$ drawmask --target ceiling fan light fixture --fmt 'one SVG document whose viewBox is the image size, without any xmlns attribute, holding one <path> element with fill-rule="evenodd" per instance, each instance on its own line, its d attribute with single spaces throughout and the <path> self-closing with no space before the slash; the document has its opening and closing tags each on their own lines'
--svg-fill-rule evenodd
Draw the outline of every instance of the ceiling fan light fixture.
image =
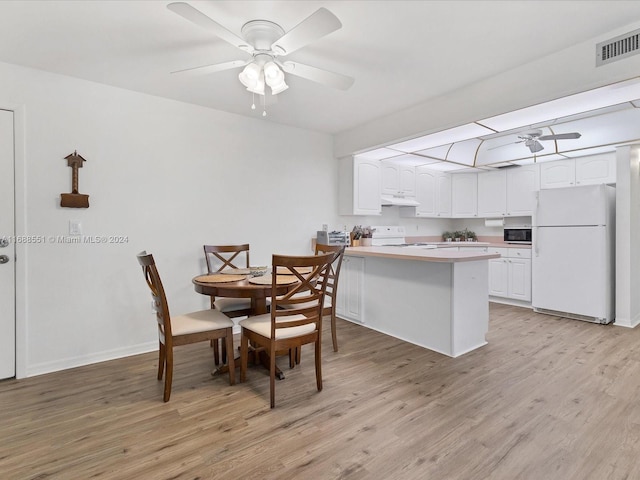
<svg viewBox="0 0 640 480">
<path fill-rule="evenodd" d="M 279 68 L 277 64 L 272 61 L 265 63 L 263 70 L 266 83 L 271 87 L 272 93 L 274 95 L 278 94 L 287 89 L 288 85 L 286 84 L 285 79 L 284 72 Z"/>
<path fill-rule="evenodd" d="M 255 63 L 252 62 L 248 64 L 238 76 L 239 79 L 244 86 L 248 88 L 255 88 L 255 87 L 259 81 L 261 73 L 261 67 Z"/>
<path fill-rule="evenodd" d="M 265 86 L 264 75 L 262 71 L 260 71 L 259 75 L 256 81 L 251 85 L 246 85 L 248 91 L 256 94 L 263 95 L 265 94 Z"/>
<path fill-rule="evenodd" d="M 284 91 L 289 88 L 287 84 L 285 83 L 283 78 L 283 81 L 276 85 L 270 85 L 272 94 L 276 95 Z"/>
</svg>

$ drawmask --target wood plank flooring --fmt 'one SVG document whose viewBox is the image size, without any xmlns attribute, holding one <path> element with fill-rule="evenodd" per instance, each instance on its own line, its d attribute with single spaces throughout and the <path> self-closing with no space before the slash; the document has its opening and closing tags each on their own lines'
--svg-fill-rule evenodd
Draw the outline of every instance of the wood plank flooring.
<svg viewBox="0 0 640 480">
<path fill-rule="evenodd" d="M 0 479 L 228 479 L 232 478 L 305 479 L 606 480 L 640 479 L 640 329 L 604 326 L 533 313 L 527 309 L 491 303 L 488 345 L 455 360 L 339 319 L 340 352 L 332 352 L 329 325 L 325 321 L 323 359 L 324 391 L 316 392 L 312 348 L 303 349 L 302 364 L 290 371 L 286 357 L 277 360 L 287 379 L 276 382 L 276 409 L 269 409 L 268 373 L 257 366 L 249 369 L 247 382 L 230 387 L 226 376 L 211 376 L 212 354 L 206 343 L 177 348 L 172 397 L 168 404 L 162 403 L 162 383 L 155 380 L 157 354 L 146 354 L 26 379 L 0 382 Z"/>
</svg>

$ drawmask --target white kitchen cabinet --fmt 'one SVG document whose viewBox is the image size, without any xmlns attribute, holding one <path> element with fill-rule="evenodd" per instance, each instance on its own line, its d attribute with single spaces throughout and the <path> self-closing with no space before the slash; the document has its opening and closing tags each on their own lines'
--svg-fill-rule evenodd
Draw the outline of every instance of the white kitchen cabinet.
<svg viewBox="0 0 640 480">
<path fill-rule="evenodd" d="M 400 213 L 402 217 L 442 217 L 446 218 L 451 216 L 451 176 L 447 173 L 429 169 L 425 167 L 419 166 L 415 170 L 415 197 L 420 206 L 415 207 L 400 207 Z"/>
<path fill-rule="evenodd" d="M 536 193 L 540 189 L 539 173 L 539 166 L 535 164 L 506 169 L 506 196 L 507 216 L 532 216 L 535 207 Z"/>
<path fill-rule="evenodd" d="M 616 182 L 616 157 L 612 154 L 606 155 L 596 155 L 578 158 L 575 159 L 575 181 L 576 185 L 584 185 L 605 183 L 610 184 Z"/>
<path fill-rule="evenodd" d="M 450 217 L 452 213 L 452 182 L 450 174 L 439 172 L 436 180 L 437 184 L 436 205 L 436 217 Z"/>
<path fill-rule="evenodd" d="M 516 300 L 523 302 L 531 302 L 531 249 L 505 248 L 490 248 L 489 251 L 493 253 L 500 253 L 502 258 L 489 260 L 489 295 L 495 297 L 499 297 Z"/>
<path fill-rule="evenodd" d="M 339 215 L 381 215 L 382 211 L 381 202 L 381 166 L 380 161 L 359 159 L 352 157 L 339 159 Z"/>
<path fill-rule="evenodd" d="M 452 217 L 460 217 L 464 218 L 477 217 L 478 213 L 477 207 L 478 177 L 477 173 L 470 173 L 462 174 L 451 174 L 452 186 Z"/>
<path fill-rule="evenodd" d="M 381 164 L 381 180 L 382 178 L 381 193 L 385 195 L 411 197 L 415 197 L 416 185 L 416 174 L 414 166 L 397 164 L 390 161 L 383 161 Z"/>
<path fill-rule="evenodd" d="M 572 159 L 568 160 L 564 160 L 542 163 L 540 165 L 540 189 L 554 188 L 569 187 L 575 185 L 575 161 Z"/>
<path fill-rule="evenodd" d="M 477 187 L 478 191 L 477 196 L 477 212 L 479 217 L 494 217 L 505 216 L 507 212 L 507 180 L 506 171 L 503 170 L 477 174 Z"/>
<path fill-rule="evenodd" d="M 542 163 L 540 166 L 540 188 L 544 189 L 606 183 L 616 183 L 616 164 L 615 155 L 611 154 L 601 154 L 573 159 Z"/>
<path fill-rule="evenodd" d="M 364 269 L 365 261 L 364 257 L 346 256 L 345 254 L 341 268 L 336 301 L 336 313 L 338 317 L 362 323 L 364 323 L 364 306 L 363 302 L 364 298 L 363 294 L 364 290 Z"/>
</svg>

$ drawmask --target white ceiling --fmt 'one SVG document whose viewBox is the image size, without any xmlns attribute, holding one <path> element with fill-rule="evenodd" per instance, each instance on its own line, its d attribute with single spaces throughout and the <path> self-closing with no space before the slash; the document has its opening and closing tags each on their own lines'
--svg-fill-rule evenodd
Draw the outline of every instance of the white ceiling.
<svg viewBox="0 0 640 480">
<path fill-rule="evenodd" d="M 306 1 L 188 1 L 192 5 L 238 35 L 243 24 L 252 19 L 269 19 L 288 31 L 320 7 L 328 8 L 342 21 L 343 28 L 291 54 L 288 59 L 355 77 L 355 84 L 346 92 L 327 88 L 301 78 L 288 76 L 289 89 L 278 96 L 276 104 L 268 106 L 265 120 L 328 133 L 338 133 L 500 73 L 626 25 L 640 17 L 640 1 Z M 4 1 L 0 1 L 0 61 L 17 64 L 262 119 L 260 111 L 251 111 L 252 97 L 237 80 L 238 69 L 203 76 L 171 75 L 174 70 L 246 58 L 246 54 L 166 9 L 167 1 L 154 0 L 136 1 Z"/>
</svg>

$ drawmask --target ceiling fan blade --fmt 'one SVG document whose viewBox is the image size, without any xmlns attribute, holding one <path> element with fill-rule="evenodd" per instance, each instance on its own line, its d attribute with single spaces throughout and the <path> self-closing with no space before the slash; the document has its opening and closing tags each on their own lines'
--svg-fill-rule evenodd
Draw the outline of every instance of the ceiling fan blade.
<svg viewBox="0 0 640 480">
<path fill-rule="evenodd" d="M 246 41 L 227 29 L 187 3 L 181 2 L 175 2 L 167 5 L 168 9 L 181 16 L 187 20 L 197 25 L 210 31 L 215 35 L 240 49 L 252 53 L 254 48 L 246 43 Z"/>
<path fill-rule="evenodd" d="M 581 137 L 581 134 L 577 132 L 572 132 L 570 133 L 546 135 L 544 135 L 537 138 L 540 140 L 546 140 L 567 139 L 576 139 Z"/>
<path fill-rule="evenodd" d="M 343 90 L 349 89 L 354 84 L 354 79 L 351 77 L 295 62 L 286 61 L 281 66 L 285 72 L 313 81 L 320 84 Z"/>
<path fill-rule="evenodd" d="M 544 149 L 544 147 L 537 140 L 533 140 L 530 142 L 526 143 L 526 146 L 528 146 L 532 154 L 540 151 Z"/>
<path fill-rule="evenodd" d="M 201 66 L 184 69 L 171 72 L 172 74 L 179 73 L 184 73 L 198 75 L 202 75 L 209 74 L 221 71 L 227 70 L 238 67 L 242 67 L 248 64 L 250 60 L 236 60 L 233 61 L 215 64 Z"/>
<path fill-rule="evenodd" d="M 332 32 L 341 28 L 342 24 L 336 16 L 328 10 L 324 8 L 320 8 L 276 41 L 271 47 L 272 50 L 279 52 L 280 55 L 287 55 Z"/>
</svg>

